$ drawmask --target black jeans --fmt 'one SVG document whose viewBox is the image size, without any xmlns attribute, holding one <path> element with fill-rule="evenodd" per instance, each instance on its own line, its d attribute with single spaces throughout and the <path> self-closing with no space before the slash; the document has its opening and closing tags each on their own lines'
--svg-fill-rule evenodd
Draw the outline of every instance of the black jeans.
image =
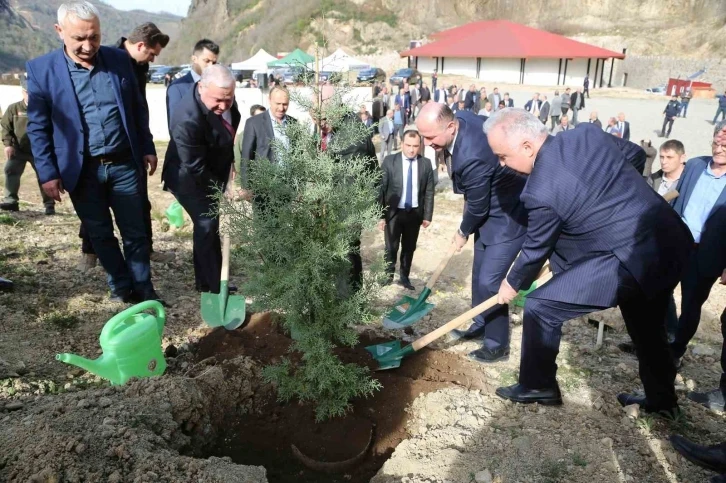
<svg viewBox="0 0 726 483">
<path fill-rule="evenodd" d="M 400 263 L 400 272 L 401 278 L 406 279 L 409 277 L 414 253 L 422 221 L 421 217 L 416 210 L 406 211 L 400 208 L 393 217 L 387 221 L 384 234 L 385 244 L 385 256 L 387 264 L 386 271 L 392 277 L 395 270 L 396 260 L 399 248 L 401 248 Z"/>
<path fill-rule="evenodd" d="M 667 116 L 664 119 L 664 123 L 663 123 L 661 135 L 663 136 L 665 135 L 670 136 L 672 130 L 673 122 L 674 124 L 674 119 Z M 667 133 L 666 130 L 666 126 L 667 128 Z"/>
</svg>

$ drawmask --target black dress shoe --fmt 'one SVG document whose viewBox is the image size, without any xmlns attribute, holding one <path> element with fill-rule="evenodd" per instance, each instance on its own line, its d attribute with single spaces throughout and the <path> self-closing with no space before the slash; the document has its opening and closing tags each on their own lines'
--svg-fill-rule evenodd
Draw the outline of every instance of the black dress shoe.
<svg viewBox="0 0 726 483">
<path fill-rule="evenodd" d="M 414 291 L 415 291 L 415 287 L 413 286 L 408 278 L 400 278 L 398 282 L 398 284 L 409 290 Z"/>
<path fill-rule="evenodd" d="M 633 393 L 621 393 L 617 395 L 618 402 L 624 407 L 635 404 L 638 404 L 645 413 L 658 415 L 670 420 L 675 420 L 681 414 L 681 410 L 677 404 L 670 408 L 659 408 L 651 406 L 644 395 Z"/>
<path fill-rule="evenodd" d="M 163 307 L 168 308 L 172 306 L 168 304 L 152 289 L 148 292 L 142 293 L 137 292 L 133 292 L 131 298 L 131 302 L 137 304 L 142 302 L 151 300 L 158 301 Z"/>
<path fill-rule="evenodd" d="M 723 443 L 711 446 L 702 446 L 694 443 L 678 435 L 672 435 L 670 440 L 675 450 L 692 463 L 701 467 L 720 473 L 726 473 L 726 444 Z"/>
<path fill-rule="evenodd" d="M 621 351 L 630 354 L 636 354 L 635 345 L 631 342 L 625 342 L 617 345 L 617 348 Z"/>
<path fill-rule="evenodd" d="M 109 297 L 111 302 L 124 303 L 136 303 L 133 292 L 130 290 L 126 291 L 112 291 Z"/>
<path fill-rule="evenodd" d="M 0 203 L 0 210 L 7 211 L 19 211 L 19 204 L 17 203 L 8 203 L 2 202 L 4 203 Z"/>
<path fill-rule="evenodd" d="M 519 403 L 527 404 L 532 403 L 538 403 L 542 405 L 548 405 L 557 406 L 562 405 L 562 400 L 560 391 L 558 387 L 542 389 L 528 389 L 519 384 L 510 386 L 497 388 L 496 395 L 504 399 L 507 399 Z"/>
<path fill-rule="evenodd" d="M 709 409 L 720 412 L 723 412 L 726 404 L 723 391 L 719 388 L 711 391 L 702 393 L 696 392 L 690 392 L 686 395 L 689 399 Z"/>
<path fill-rule="evenodd" d="M 46 216 L 52 216 L 56 214 L 55 207 L 53 206 L 46 206 L 44 212 Z"/>
<path fill-rule="evenodd" d="M 483 347 L 482 348 L 471 352 L 468 354 L 468 358 L 481 363 L 493 363 L 501 361 L 508 360 L 510 351 L 509 347 L 504 347 L 493 350 Z"/>
<path fill-rule="evenodd" d="M 485 325 L 480 325 L 473 324 L 466 330 L 453 329 L 449 334 L 450 340 L 455 341 L 462 339 L 467 340 L 479 338 L 485 331 Z"/>
<path fill-rule="evenodd" d="M 10 292 L 14 290 L 14 283 L 11 281 L 7 279 L 0 277 L 0 292 Z"/>
</svg>

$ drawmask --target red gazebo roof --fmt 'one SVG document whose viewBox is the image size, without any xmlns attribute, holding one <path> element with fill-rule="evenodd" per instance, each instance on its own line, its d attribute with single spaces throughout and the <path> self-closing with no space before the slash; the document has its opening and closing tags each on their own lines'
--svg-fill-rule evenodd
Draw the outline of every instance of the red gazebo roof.
<svg viewBox="0 0 726 483">
<path fill-rule="evenodd" d="M 430 35 L 433 41 L 420 47 L 401 52 L 400 57 L 451 57 L 468 58 L 472 57 L 493 58 L 607 58 L 624 59 L 626 55 L 567 38 L 560 35 L 504 20 L 474 22 Z"/>
</svg>

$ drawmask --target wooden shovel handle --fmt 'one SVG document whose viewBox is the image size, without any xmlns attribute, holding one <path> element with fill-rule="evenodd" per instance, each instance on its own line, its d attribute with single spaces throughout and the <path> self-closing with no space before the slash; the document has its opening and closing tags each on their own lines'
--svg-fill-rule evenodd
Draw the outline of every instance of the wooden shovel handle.
<svg viewBox="0 0 726 483">
<path fill-rule="evenodd" d="M 220 227 L 223 231 L 222 261 L 222 266 L 220 280 L 222 282 L 228 281 L 229 275 L 230 249 L 230 239 L 228 229 L 222 226 L 221 214 L 220 217 Z M 232 183 L 233 174 L 234 170 L 234 166 L 231 166 L 228 178 L 225 193 L 229 191 Z"/>
<path fill-rule="evenodd" d="M 472 318 L 497 305 L 497 295 L 494 295 L 485 301 L 457 317 L 444 325 L 416 340 L 411 345 L 416 352 L 459 326 L 467 320 Z M 551 279 L 553 275 L 548 266 L 544 266 L 536 282 L 538 287 L 542 285 Z"/>
<path fill-rule="evenodd" d="M 441 261 L 435 271 L 430 278 L 426 285 L 429 290 L 431 290 L 457 250 L 456 246 L 452 244 L 452 245 L 449 251 Z"/>
<path fill-rule="evenodd" d="M 673 200 L 679 196 L 679 192 L 676 190 L 672 190 L 674 191 L 667 192 L 664 196 L 663 194 L 663 199 L 667 202 L 669 202 Z"/>
</svg>

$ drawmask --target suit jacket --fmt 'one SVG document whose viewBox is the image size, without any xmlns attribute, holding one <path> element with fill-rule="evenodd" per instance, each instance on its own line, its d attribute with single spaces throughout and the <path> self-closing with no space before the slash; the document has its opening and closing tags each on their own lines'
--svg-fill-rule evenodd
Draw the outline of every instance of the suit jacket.
<svg viewBox="0 0 726 483">
<path fill-rule="evenodd" d="M 630 138 L 630 123 L 627 121 L 623 121 L 623 128 L 621 131 L 621 137 L 629 142 Z"/>
<path fill-rule="evenodd" d="M 571 94 L 571 107 L 574 109 L 580 110 L 585 108 L 585 99 L 582 93 L 575 91 L 575 92 Z M 580 103 L 578 107 L 578 104 L 578 96 L 580 99 Z"/>
<path fill-rule="evenodd" d="M 502 97 L 502 101 L 503 99 L 505 103 L 505 107 L 514 107 L 514 102 L 512 98 L 505 100 Z"/>
<path fill-rule="evenodd" d="M 545 101 L 541 104 L 540 109 L 540 115 L 539 117 L 542 122 L 546 124 L 548 122 L 550 109 L 550 105 L 549 101 Z"/>
<path fill-rule="evenodd" d="M 531 109 L 533 106 L 533 100 L 531 99 L 525 104 L 524 109 L 528 111 L 528 112 L 532 112 Z M 537 109 L 541 111 L 542 100 L 537 100 Z"/>
<path fill-rule="evenodd" d="M 72 192 L 75 188 L 80 174 L 84 156 L 84 136 L 80 111 L 63 48 L 27 62 L 26 66 L 28 85 L 28 132 L 40 184 L 60 178 L 66 191 Z M 148 111 L 142 98 L 128 54 L 115 48 L 102 46 L 98 52 L 109 74 L 121 117 L 139 172 L 144 174 L 143 156 L 156 154 L 152 136 L 149 129 Z"/>
<path fill-rule="evenodd" d="M 381 165 L 382 175 L 379 196 L 379 202 L 384 211 L 383 218 L 387 221 L 391 220 L 399 210 L 398 205 L 404 190 L 402 169 L 403 159 L 401 152 L 386 157 Z M 434 175 L 431 162 L 428 158 L 418 155 L 417 159 L 418 175 L 418 206 L 415 210 L 423 220 L 432 221 L 434 205 Z"/>
<path fill-rule="evenodd" d="M 726 188 L 721 193 L 710 213 L 704 225 L 699 244 L 698 255 L 699 272 L 705 276 L 719 277 L 726 267 L 726 244 L 724 240 L 726 236 Z M 679 181 L 677 188 L 680 196 L 673 201 L 673 208 L 679 216 L 683 217 L 687 205 L 700 176 L 712 160 L 710 156 L 696 157 L 688 161 Z"/>
<path fill-rule="evenodd" d="M 422 87 L 420 90 L 420 101 L 423 102 L 427 102 L 431 100 L 431 93 L 429 88 L 427 87 Z"/>
<path fill-rule="evenodd" d="M 595 120 L 591 122 L 594 125 L 601 129 L 602 129 L 602 124 L 600 120 L 599 119 L 595 119 Z"/>
<path fill-rule="evenodd" d="M 508 241 L 520 236 L 526 232 L 526 214 L 519 198 L 526 179 L 509 168 L 500 166 L 497 156 L 492 152 L 482 128 L 485 118 L 466 111 L 460 111 L 455 114 L 459 125 L 451 157 L 452 169 L 451 175 L 454 192 L 464 194 L 465 204 L 463 217 L 460 228 L 463 233 L 469 235 L 477 230 L 485 245 L 491 245 Z"/>
<path fill-rule="evenodd" d="M 167 121 L 171 133 L 171 128 L 170 124 L 173 111 L 176 106 L 186 94 L 194 88 L 195 83 L 190 70 L 187 74 L 176 80 L 167 88 L 166 95 Z"/>
<path fill-rule="evenodd" d="M 171 140 L 166 154 L 162 176 L 166 188 L 174 193 L 201 193 L 210 194 L 214 192 L 215 185 L 224 186 L 228 180 L 230 169 L 234 162 L 234 136 L 224 126 L 219 116 L 210 110 L 201 102 L 198 89 L 192 88 L 175 107 L 171 122 Z M 235 102 L 231 109 L 233 129 L 237 130 L 241 117 Z"/>
<path fill-rule="evenodd" d="M 487 100 L 491 103 L 492 107 L 492 111 L 495 111 L 499 109 L 498 104 L 500 103 L 495 99 L 495 95 L 496 94 L 493 93 L 489 94 Z M 503 100 L 503 96 L 499 94 L 499 101 Z"/>
<path fill-rule="evenodd" d="M 465 95 L 465 109 L 470 110 L 475 106 L 476 97 L 478 97 L 476 92 L 467 91 Z"/>
<path fill-rule="evenodd" d="M 631 274 L 648 297 L 672 288 L 678 283 L 688 260 L 693 240 L 688 229 L 674 210 L 655 192 L 643 182 L 641 173 L 630 166 L 623 151 L 605 132 L 585 122 L 582 127 L 548 138 L 540 150 L 521 196 L 528 212 L 529 228 L 519 257 L 515 262 L 507 278 L 511 286 L 515 289 L 529 286 L 548 257 L 555 273 L 554 279 L 530 295 L 531 297 L 606 308 L 617 304 L 620 266 Z M 569 276 L 560 276 L 565 270 Z"/>
<path fill-rule="evenodd" d="M 247 185 L 249 164 L 250 161 L 261 159 L 266 159 L 273 163 L 277 162 L 272 144 L 275 138 L 273 129 L 271 116 L 269 110 L 247 119 L 244 128 L 241 155 L 242 160 L 240 168 L 240 179 L 243 187 Z M 296 122 L 294 118 L 287 116 L 287 122 Z"/>
<path fill-rule="evenodd" d="M 384 117 L 379 120 L 378 128 L 380 133 L 381 138 L 385 141 L 389 139 L 393 134 L 393 126 L 389 130 L 388 118 L 384 116 Z M 393 124 L 393 119 L 390 119 L 392 126 Z"/>
</svg>

